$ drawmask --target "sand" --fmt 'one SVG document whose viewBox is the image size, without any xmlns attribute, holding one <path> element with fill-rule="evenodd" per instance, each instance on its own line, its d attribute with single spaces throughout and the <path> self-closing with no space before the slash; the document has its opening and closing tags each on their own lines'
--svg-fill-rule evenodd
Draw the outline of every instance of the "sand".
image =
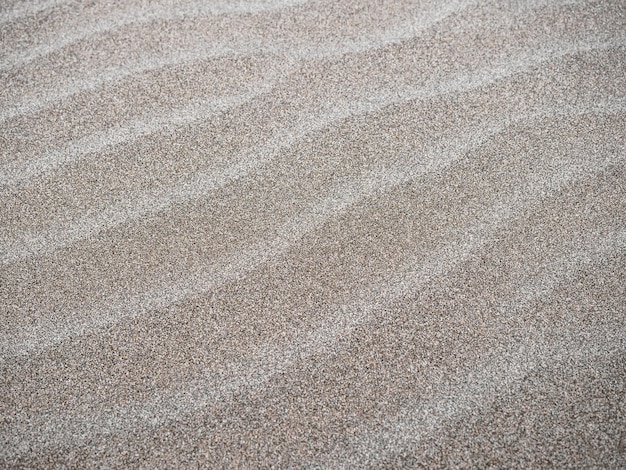
<svg viewBox="0 0 626 470">
<path fill-rule="evenodd" d="M 0 468 L 620 468 L 626 465 L 626 11 L 620 1 L 319 1 L 291 0 L 78 2 L 71 0 L 9 0 L 0 7 L 0 351 Z"/>
</svg>

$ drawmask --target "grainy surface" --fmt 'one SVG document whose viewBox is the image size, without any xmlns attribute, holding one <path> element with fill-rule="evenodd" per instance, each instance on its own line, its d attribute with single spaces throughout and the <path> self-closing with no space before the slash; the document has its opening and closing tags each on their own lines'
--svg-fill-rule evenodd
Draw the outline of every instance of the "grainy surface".
<svg viewBox="0 0 626 470">
<path fill-rule="evenodd" d="M 329 1 L 283 0 L 141 1 L 6 0 L 0 7 L 0 466 L 4 468 L 120 468 L 207 467 L 400 468 L 409 467 L 618 468 L 626 466 L 626 6 L 619 0 L 546 1 L 397 0 Z"/>
</svg>

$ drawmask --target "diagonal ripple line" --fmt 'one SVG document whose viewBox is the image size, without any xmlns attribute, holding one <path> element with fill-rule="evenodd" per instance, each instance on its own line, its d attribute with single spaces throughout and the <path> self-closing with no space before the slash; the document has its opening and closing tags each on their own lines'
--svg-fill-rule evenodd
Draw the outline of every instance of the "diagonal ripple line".
<svg viewBox="0 0 626 470">
<path fill-rule="evenodd" d="M 529 333 L 490 353 L 487 359 L 471 367 L 451 384 L 434 385 L 435 389 L 442 389 L 427 400 L 420 400 L 381 423 L 382 430 L 374 430 L 378 423 L 370 422 L 361 423 L 356 433 L 347 445 L 338 446 L 315 464 L 328 468 L 350 468 L 358 464 L 351 456 L 359 456 L 369 461 L 383 461 L 391 441 L 400 447 L 405 447 L 434 433 L 451 420 L 458 420 L 470 412 L 483 407 L 497 399 L 503 388 L 518 387 L 525 376 L 545 362 L 545 358 L 582 357 L 589 354 L 608 353 L 605 341 L 590 341 L 586 346 L 596 346 L 582 352 L 577 349 L 572 350 L 573 342 L 568 338 L 555 345 L 553 337 L 537 339 Z M 515 318 L 523 311 L 546 300 L 561 285 L 567 282 L 580 271 L 591 267 L 594 263 L 626 251 L 626 231 L 616 230 L 609 234 L 593 233 L 584 235 L 578 246 L 569 253 L 545 263 L 543 272 L 515 289 L 516 293 L 512 299 L 503 300 L 496 309 L 495 318 Z M 626 345 L 620 336 L 612 327 L 601 334 L 611 339 L 610 344 L 623 349 Z M 510 324 L 503 321 L 496 330 L 505 335 Z M 517 353 L 525 348 L 528 343 L 531 350 L 521 358 Z M 545 354 L 548 350 L 555 354 Z M 494 387 L 495 382 L 501 386 Z"/>
<path fill-rule="evenodd" d="M 474 370 L 452 385 L 438 385 L 442 390 L 429 400 L 419 402 L 395 419 L 383 424 L 384 431 L 365 431 L 349 448 L 326 457 L 319 464 L 327 468 L 348 469 L 359 465 L 359 461 L 382 462 L 389 452 L 392 443 L 395 448 L 406 448 L 443 428 L 447 422 L 459 420 L 473 412 L 486 407 L 500 398 L 505 390 L 508 395 L 514 393 L 522 387 L 525 378 L 532 372 L 549 369 L 553 364 L 566 360 L 571 361 L 591 360 L 613 355 L 622 356 L 626 346 L 622 337 L 612 328 L 585 333 L 584 343 L 580 344 L 580 338 L 565 337 L 555 341 L 553 335 L 533 338 L 530 346 L 519 340 L 495 352 L 488 361 L 478 364 Z"/>
<path fill-rule="evenodd" d="M 73 31 L 64 31 L 27 51 L 18 51 L 3 58 L 0 64 L 0 71 L 10 70 L 13 68 L 22 66 L 60 50 L 72 44 L 106 34 L 117 29 L 163 20 L 186 19 L 201 16 L 210 16 L 228 14 L 246 14 L 280 10 L 305 4 L 310 0 L 253 0 L 242 3 L 228 0 L 221 0 L 217 2 L 212 2 L 208 4 L 204 2 L 178 3 L 170 2 L 170 5 L 154 4 L 149 7 L 130 7 L 112 14 L 107 17 L 100 17 L 92 24 L 77 26 Z"/>
<path fill-rule="evenodd" d="M 358 40 L 346 41 L 341 43 L 331 42 L 320 45 L 311 45 L 287 47 L 279 45 L 259 43 L 236 45 L 229 44 L 217 46 L 188 48 L 174 53 L 143 57 L 140 61 L 95 72 L 85 78 L 76 78 L 64 87 L 52 89 L 37 93 L 32 97 L 23 98 L 19 104 L 5 105 L 5 109 L 0 109 L 0 123 L 13 118 L 45 109 L 65 99 L 85 91 L 92 91 L 110 83 L 115 83 L 142 73 L 183 64 L 190 64 L 214 58 L 265 55 L 286 55 L 292 60 L 313 60 L 336 57 L 342 57 L 347 54 L 361 53 L 411 39 L 420 31 L 430 27 L 454 13 L 462 10 L 474 3 L 474 0 L 467 0 L 458 4 L 450 2 L 431 11 L 420 18 L 374 37 L 366 36 Z"/>
<path fill-rule="evenodd" d="M 98 132 L 77 140 L 65 149 L 54 150 L 41 157 L 36 157 L 26 162 L 9 165 L 0 171 L 0 187 L 18 187 L 33 178 L 43 175 L 60 167 L 79 161 L 82 157 L 135 141 L 140 138 L 167 128 L 175 129 L 225 113 L 233 108 L 239 107 L 266 93 L 273 88 L 280 79 L 282 67 L 262 84 L 243 94 L 218 98 L 212 100 L 189 103 L 182 107 L 164 115 L 157 115 L 145 120 L 140 119 L 125 123 L 111 130 Z"/>
<path fill-rule="evenodd" d="M 349 335 L 359 326 L 372 321 L 374 313 L 404 296 L 437 280 L 460 266 L 477 250 L 493 242 L 495 236 L 522 212 L 530 210 L 550 195 L 592 173 L 599 172 L 616 161 L 609 157 L 598 157 L 584 165 L 558 168 L 553 175 L 539 174 L 523 188 L 511 194 L 507 199 L 485 210 L 479 220 L 462 232 L 476 234 L 470 238 L 454 234 L 439 248 L 430 253 L 426 259 L 419 262 L 411 260 L 395 274 L 378 285 L 374 292 L 370 289 L 355 297 L 360 300 L 348 306 L 338 307 L 328 319 L 307 333 L 300 335 L 286 346 L 267 344 L 259 348 L 248 363 L 234 363 L 226 366 L 227 374 L 214 374 L 157 396 L 147 402 L 131 404 L 117 409 L 73 419 L 62 416 L 46 416 L 45 422 L 32 422 L 13 436 L 15 442 L 7 440 L 3 446 L 5 454 L 14 456 L 27 452 L 34 445 L 70 446 L 78 444 L 93 434 L 122 434 L 131 429 L 160 426 L 181 416 L 199 411 L 213 403 L 228 402 L 238 392 L 244 389 L 260 389 L 278 374 L 285 373 L 297 363 L 306 360 L 313 354 L 331 352 L 339 340 Z M 626 248 L 626 232 L 619 231 L 606 239 L 596 240 L 582 262 L 603 258 Z M 478 377 L 461 392 L 474 397 L 481 392 L 483 381 Z M 439 415 L 447 413 L 455 403 L 437 401 L 435 405 Z M 488 378 L 502 371 L 488 364 L 484 376 Z M 28 429 L 37 429 L 37 443 L 28 440 Z M 528 299 L 527 290 L 521 290 L 517 298 Z M 574 268 L 581 263 L 568 259 L 565 263 Z M 509 373 L 519 365 L 511 362 L 507 367 Z M 520 374 L 510 374 L 510 382 L 515 382 Z M 435 427 L 440 420 L 436 415 L 430 426 Z M 618 160 L 623 161 L 626 157 L 623 148 Z M 527 368 L 519 367 L 522 375 Z M 539 291 L 537 295 L 545 295 L 546 291 Z"/>
<path fill-rule="evenodd" d="M 425 87 L 408 86 L 402 89 L 370 96 L 363 97 L 359 100 L 347 102 L 345 110 L 334 110 L 323 115 L 307 116 L 285 133 L 292 134 L 305 135 L 312 131 L 324 128 L 336 121 L 373 111 L 380 108 L 405 101 L 431 98 L 439 95 L 473 89 L 525 71 L 568 55 L 593 51 L 604 51 L 620 46 L 626 45 L 626 40 L 611 40 L 607 41 L 600 37 L 580 41 L 560 43 L 530 54 L 524 53 L 518 56 L 490 67 L 476 70 L 471 73 L 461 74 L 451 79 Z M 31 179 L 73 162 L 85 155 L 128 142 L 157 131 L 169 125 L 176 126 L 177 121 L 182 124 L 203 119 L 201 111 L 207 109 L 207 105 L 202 102 L 166 115 L 152 118 L 151 122 L 137 121 L 104 133 L 97 133 L 74 142 L 69 148 L 52 150 L 50 153 L 21 162 L 6 165 L 0 169 L 0 191 L 7 188 L 17 188 Z M 256 94 L 261 95 L 271 90 L 272 86 L 263 86 L 258 92 L 249 94 L 249 100 Z M 219 109 L 221 100 L 217 100 L 215 106 Z M 288 63 L 292 63 L 298 59 L 293 59 Z"/>
<path fill-rule="evenodd" d="M 281 255 L 308 233 L 343 213 L 358 201 L 389 190 L 404 182 L 444 171 L 468 151 L 515 124 L 534 122 L 551 113 L 546 111 L 530 116 L 502 116 L 482 128 L 468 130 L 455 140 L 441 143 L 429 152 L 415 156 L 409 163 L 373 171 L 338 187 L 326 197 L 279 228 L 277 236 L 270 240 L 261 241 L 240 252 L 222 268 L 197 274 L 159 289 L 136 294 L 129 298 L 124 296 L 90 308 L 84 312 L 78 312 L 50 325 L 36 324 L 25 330 L 19 337 L 4 337 L 0 343 L 0 359 L 28 354 L 34 351 L 47 349 L 75 337 L 107 327 L 124 319 L 136 317 L 142 314 L 209 291 L 218 286 L 243 276 L 262 264 Z M 574 176 L 579 168 L 567 167 L 563 169 L 567 177 L 557 180 L 561 183 Z M 482 240 L 478 235 L 463 243 Z M 523 199 L 529 195 L 516 193 L 515 197 Z M 479 227 L 467 231 L 471 233 L 479 232 Z M 553 110 L 554 116 L 559 113 Z M 586 108 L 581 112 L 589 112 Z"/>
<path fill-rule="evenodd" d="M 6 12 L 0 13 L 0 26 L 4 26 L 29 16 L 32 16 L 43 11 L 72 2 L 74 0 L 41 0 L 43 1 L 32 2 L 26 1 L 14 8 Z"/>
<path fill-rule="evenodd" d="M 352 39 L 339 42 L 328 42 L 321 44 L 290 47 L 260 43 L 237 45 L 228 44 L 219 46 L 202 47 L 181 50 L 173 54 L 162 54 L 152 57 L 144 57 L 141 61 L 95 72 L 86 78 L 76 78 L 68 85 L 62 88 L 50 89 L 36 93 L 34 97 L 24 98 L 17 104 L 6 104 L 4 110 L 0 108 L 0 123 L 18 116 L 39 111 L 81 92 L 94 90 L 109 83 L 114 83 L 141 73 L 182 64 L 189 64 L 213 58 L 246 56 L 263 54 L 278 55 L 288 55 L 291 59 L 304 60 L 315 60 L 327 58 L 340 58 L 347 54 L 356 54 L 370 51 L 411 40 L 421 31 L 426 30 L 449 17 L 477 4 L 477 0 L 457 0 L 453 2 L 438 3 L 413 19 L 375 36 L 364 36 L 356 40 Z M 555 3 L 542 0 L 533 0 L 532 4 L 525 4 L 529 8 L 536 8 Z M 579 1 L 561 0 L 558 5 L 579 3 Z"/>
<path fill-rule="evenodd" d="M 0 264 L 10 264 L 32 256 L 49 253 L 74 243 L 97 235 L 103 231 L 142 217 L 159 213 L 172 207 L 176 203 L 184 203 L 208 196 L 225 185 L 240 180 L 252 172 L 261 170 L 281 152 L 312 132 L 328 128 L 336 122 L 379 110 L 392 105 L 409 101 L 423 101 L 437 96 L 463 92 L 491 84 L 562 56 L 587 50 L 604 50 L 614 46 L 615 42 L 588 42 L 583 45 L 577 44 L 521 56 L 489 68 L 477 70 L 470 74 L 463 74 L 429 88 L 407 87 L 391 92 L 362 97 L 359 101 L 347 102 L 341 110 L 333 110 L 321 115 L 305 116 L 291 128 L 280 131 L 270 142 L 255 150 L 253 155 L 239 155 L 238 162 L 217 175 L 212 172 L 200 172 L 191 179 L 182 181 L 176 185 L 159 191 L 135 194 L 129 200 L 111 207 L 99 215 L 82 217 L 68 226 L 56 225 L 41 233 L 27 234 L 5 245 L 0 252 Z M 42 158 L 35 158 L 25 164 L 4 168 L 0 172 L 0 186 L 14 186 L 80 158 L 84 155 L 128 142 L 169 125 L 175 126 L 200 120 L 211 114 L 218 113 L 247 102 L 273 89 L 278 78 L 273 78 L 271 82 L 248 94 L 208 104 L 189 106 L 170 114 L 154 118 L 150 122 L 138 121 L 102 134 L 92 135 L 72 145 L 71 151 L 55 151 Z M 623 100 L 617 99 L 604 105 L 613 112 L 623 111 Z"/>
</svg>

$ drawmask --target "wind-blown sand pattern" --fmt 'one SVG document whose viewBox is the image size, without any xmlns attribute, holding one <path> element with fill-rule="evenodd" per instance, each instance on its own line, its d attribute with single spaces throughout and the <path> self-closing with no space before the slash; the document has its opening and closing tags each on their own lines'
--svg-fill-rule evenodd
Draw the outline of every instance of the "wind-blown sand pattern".
<svg viewBox="0 0 626 470">
<path fill-rule="evenodd" d="M 168 467 L 237 468 L 591 467 L 626 467 L 626 7 L 619 1 L 377 1 L 341 2 L 290 0 L 78 2 L 71 0 L 10 0 L 0 7 L 0 381 L 0 468 Z"/>
</svg>

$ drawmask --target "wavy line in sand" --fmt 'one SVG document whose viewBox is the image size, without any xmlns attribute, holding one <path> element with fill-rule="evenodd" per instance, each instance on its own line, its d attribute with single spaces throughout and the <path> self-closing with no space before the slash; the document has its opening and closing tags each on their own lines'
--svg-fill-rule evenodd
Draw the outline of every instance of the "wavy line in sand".
<svg viewBox="0 0 626 470">
<path fill-rule="evenodd" d="M 560 168 L 558 178 L 537 175 L 537 181 L 529 185 L 530 191 L 520 191 L 505 203 L 499 203 L 483 214 L 483 219 L 473 226 L 471 232 L 482 235 L 471 240 L 461 239 L 449 241 L 416 268 L 409 262 L 405 272 L 378 287 L 374 293 L 368 292 L 363 299 L 347 308 L 339 308 L 330 319 L 310 332 L 297 338 L 286 347 L 267 344 L 253 355 L 254 360 L 246 364 L 234 363 L 224 367 L 225 372 L 184 385 L 181 390 L 170 390 L 147 402 L 125 406 L 118 409 L 81 417 L 78 422 L 63 416 L 46 416 L 44 422 L 33 421 L 21 424 L 21 430 L 4 440 L 4 457 L 12 457 L 32 451 L 32 446 L 78 445 L 91 435 L 121 433 L 129 429 L 162 426 L 182 415 L 188 415 L 215 403 L 227 404 L 240 390 L 264 388 L 276 374 L 285 373 L 298 362 L 304 361 L 312 355 L 330 351 L 342 337 L 350 334 L 358 326 L 370 321 L 374 312 L 404 295 L 428 284 L 445 275 L 462 264 L 474 251 L 492 242 L 493 237 L 521 212 L 527 210 L 543 198 L 591 172 L 601 171 L 602 167 L 592 165 L 588 168 Z M 527 372 L 537 366 L 538 352 L 551 359 L 574 353 L 579 357 L 592 351 L 579 349 L 572 351 L 567 342 L 557 344 L 551 341 L 534 343 L 522 363 L 515 354 L 518 344 L 495 356 L 499 362 L 486 362 L 468 383 L 461 381 L 451 394 L 443 394 L 423 404 L 402 420 L 397 420 L 390 426 L 396 433 L 415 422 L 430 430 L 435 430 L 443 420 L 468 411 L 492 398 L 487 387 L 492 387 L 492 380 L 501 379 L 513 385 Z M 521 290 L 516 297 L 525 302 L 547 295 L 568 273 L 562 269 L 578 270 L 585 264 L 607 257 L 626 248 L 626 232 L 616 232 L 616 236 L 601 238 L 593 237 L 592 243 L 581 251 L 577 251 L 572 259 L 558 260 L 554 263 L 559 269 L 548 270 L 545 287 L 537 293 L 527 289 Z M 371 445 L 389 436 L 385 435 L 365 438 L 359 444 Z M 623 339 L 617 338 L 611 345 L 623 347 Z M 605 351 L 606 341 L 614 332 L 606 331 L 604 347 L 598 350 Z M 28 436 L 30 429 L 35 429 L 36 438 L 31 440 Z M 428 415 L 426 420 L 415 421 L 416 416 L 420 418 Z M 502 308 L 510 308 L 510 303 Z"/>
<path fill-rule="evenodd" d="M 49 253 L 81 240 L 95 236 L 104 231 L 144 216 L 156 214 L 169 209 L 176 203 L 184 203 L 208 196 L 226 185 L 244 178 L 252 172 L 260 170 L 280 152 L 308 134 L 328 127 L 338 121 L 379 110 L 391 105 L 414 100 L 425 100 L 436 96 L 466 91 L 490 84 L 566 55 L 600 49 L 605 50 L 614 46 L 615 42 L 599 43 L 588 42 L 539 52 L 529 56 L 525 54 L 498 65 L 436 84 L 429 88 L 411 87 L 347 103 L 340 111 L 334 110 L 322 116 L 306 116 L 291 129 L 284 130 L 251 156 L 243 155 L 236 164 L 217 175 L 210 172 L 201 172 L 192 179 L 183 181 L 156 194 L 149 192 L 139 194 L 131 200 L 111 207 L 97 215 L 84 217 L 68 226 L 56 226 L 41 233 L 28 235 L 3 247 L 0 264 L 13 263 L 32 256 Z M 47 158 L 35 159 L 21 168 L 0 171 L 0 185 L 26 181 L 37 175 L 71 162 L 84 155 L 127 142 L 156 131 L 166 125 L 184 124 L 202 119 L 216 110 L 209 107 L 198 106 L 155 118 L 150 123 L 139 121 L 127 126 L 84 139 L 75 145 L 74 155 L 54 151 Z M 271 84 L 243 99 L 235 99 L 227 109 L 245 102 L 273 89 Z M 608 110 L 619 111 L 623 103 L 619 99 L 605 104 Z"/>
<path fill-rule="evenodd" d="M 168 5 L 159 4 L 148 7 L 130 7 L 123 11 L 115 13 L 104 19 L 100 18 L 96 23 L 61 32 L 56 38 L 48 38 L 46 42 L 34 47 L 27 51 L 21 51 L 11 54 L 0 62 L 0 71 L 27 64 L 37 59 L 53 53 L 75 43 L 112 32 L 127 26 L 134 26 L 162 20 L 172 21 L 225 14 L 258 13 L 284 10 L 306 4 L 310 0 L 264 0 L 250 1 L 242 3 L 223 0 L 220 4 L 213 3 L 209 5 L 198 1 L 188 4 L 172 3 Z M 423 23 L 435 23 L 446 17 L 472 6 L 481 4 L 478 0 L 453 0 L 446 2 L 432 2 L 426 11 L 392 31 L 385 31 L 381 37 L 384 45 L 404 41 L 413 37 L 418 30 L 424 28 Z M 579 4 L 582 0 L 530 0 L 516 7 L 533 8 L 548 6 L 561 6 Z M 380 38 L 369 38 L 364 40 L 346 42 L 357 50 L 364 48 L 382 47 Z M 51 0 L 42 9 L 67 2 L 71 0 Z"/>
<path fill-rule="evenodd" d="M 0 26 L 3 26 L 19 20 L 26 17 L 31 16 L 46 10 L 69 3 L 73 3 L 73 0 L 45 0 L 37 2 L 22 2 L 21 5 L 17 6 L 11 10 L 1 13 L 0 14 Z"/>
<path fill-rule="evenodd" d="M 516 124 L 532 122 L 548 115 L 559 115 L 558 109 L 529 116 L 502 116 L 480 128 L 470 129 L 454 140 L 441 143 L 429 152 L 415 157 L 408 163 L 370 172 L 339 186 L 328 196 L 282 226 L 274 239 L 262 241 L 238 252 L 224 266 L 209 272 L 197 273 L 168 286 L 134 295 L 130 299 L 125 296 L 91 308 L 86 312 L 77 313 L 53 324 L 38 324 L 24 330 L 20 338 L 4 336 L 0 348 L 0 359 L 27 354 L 52 347 L 70 338 L 78 337 L 117 323 L 195 296 L 201 295 L 219 286 L 244 276 L 264 263 L 283 254 L 307 234 L 340 215 L 357 202 L 377 194 L 388 191 L 402 183 L 418 178 L 431 176 L 447 169 L 468 151 L 479 146 L 493 136 Z M 581 169 L 571 166 L 562 169 L 569 178 Z M 607 165 L 607 161 L 598 163 L 597 171 Z M 567 178 L 561 178 L 561 183 L 565 182 Z M 585 113 L 590 109 L 578 110 Z M 571 108 L 564 115 L 572 113 Z M 523 197 L 517 193 L 515 197 Z"/>
<path fill-rule="evenodd" d="M 397 417 L 395 422 L 382 424 L 385 430 L 366 432 L 350 447 L 310 465 L 316 468 L 353 468 L 380 463 L 394 450 L 405 449 L 442 429 L 451 422 L 457 422 L 506 396 L 511 396 L 523 386 L 528 375 L 534 372 L 549 369 L 552 364 L 566 362 L 591 361 L 609 357 L 623 357 L 625 350 L 624 339 L 612 328 L 604 328 L 595 331 L 570 334 L 556 340 L 553 335 L 545 335 L 539 339 L 533 338 L 534 343 L 517 341 L 495 352 L 489 361 L 476 365 L 476 369 L 455 381 L 454 385 L 433 384 L 441 390 L 431 399 L 415 404 L 414 408 L 406 410 L 401 418 Z"/>
<path fill-rule="evenodd" d="M 34 97 L 24 99 L 17 105 L 6 104 L 0 111 L 0 124 L 11 119 L 46 109 L 63 100 L 83 92 L 94 90 L 111 83 L 115 83 L 138 74 L 183 64 L 190 64 L 214 58 L 262 55 L 288 55 L 291 60 L 313 60 L 366 52 L 413 39 L 421 31 L 428 29 L 451 15 L 456 14 L 477 3 L 476 0 L 467 0 L 445 3 L 423 15 L 394 29 L 385 31 L 380 35 L 372 37 L 362 37 L 358 40 L 299 47 L 268 46 L 263 44 L 237 46 L 203 47 L 178 51 L 173 54 L 145 58 L 139 62 L 104 70 L 98 70 L 87 78 L 75 79 L 63 88 L 50 89 L 36 93 Z M 531 5 L 525 4 L 526 8 L 537 8 L 547 5 L 554 5 L 543 0 L 534 0 Z M 561 0 L 557 5 L 578 4 L 579 0 Z"/>
<path fill-rule="evenodd" d="M 326 468 L 352 468 L 360 464 L 351 459 L 354 455 L 369 463 L 382 461 L 390 448 L 405 448 L 436 432 L 451 421 L 458 421 L 468 414 L 487 405 L 500 397 L 504 389 L 510 392 L 518 388 L 527 374 L 552 360 L 577 357 L 581 358 L 591 353 L 598 355 L 609 352 L 606 345 L 625 348 L 624 340 L 612 329 L 607 329 L 605 333 L 597 336 L 597 340 L 611 338 L 607 341 L 595 341 L 585 345 L 589 350 L 570 348 L 577 343 L 571 339 L 555 343 L 554 337 L 541 339 L 537 345 L 535 333 L 523 332 L 523 338 L 516 336 L 514 342 L 489 353 L 488 358 L 470 367 L 452 383 L 445 382 L 432 384 L 435 390 L 439 389 L 433 397 L 414 403 L 396 415 L 383 421 L 362 423 L 349 444 L 337 447 L 314 465 Z M 570 280 L 579 272 L 590 267 L 596 262 L 626 250 L 626 231 L 618 231 L 608 236 L 604 234 L 588 234 L 574 246 L 573 252 L 544 263 L 541 274 L 516 289 L 517 293 L 512 299 L 501 302 L 495 314 L 498 319 L 497 330 L 503 337 L 508 337 L 507 330 L 512 325 L 504 319 L 514 319 L 521 313 L 541 304 L 561 285 Z M 580 340 L 579 331 L 576 331 L 576 340 Z"/>
<path fill-rule="evenodd" d="M 258 0 L 242 2 L 238 1 L 220 0 L 220 2 L 194 2 L 190 4 L 169 2 L 172 5 L 154 4 L 147 7 L 129 7 L 122 11 L 118 11 L 106 17 L 99 17 L 94 23 L 61 32 L 56 38 L 47 38 L 47 41 L 26 51 L 18 51 L 3 58 L 0 64 L 0 71 L 4 71 L 27 64 L 37 59 L 58 51 L 72 44 L 105 34 L 127 26 L 133 26 L 163 20 L 171 20 L 228 14 L 240 14 L 278 11 L 307 3 L 310 0 Z"/>
<path fill-rule="evenodd" d="M 65 88 L 38 92 L 34 98 L 27 98 L 17 105 L 5 106 L 5 110 L 0 110 L 0 123 L 19 116 L 45 109 L 64 99 L 85 91 L 91 91 L 110 83 L 114 83 L 138 74 L 183 64 L 190 64 L 213 58 L 262 55 L 287 55 L 292 61 L 313 60 L 364 52 L 411 39 L 420 31 L 428 28 L 449 16 L 460 11 L 474 2 L 467 0 L 457 9 L 451 8 L 457 3 L 448 3 L 413 22 L 385 32 L 381 36 L 372 38 L 368 37 L 342 44 L 333 43 L 300 47 L 293 46 L 257 45 L 209 47 L 201 47 L 179 51 L 173 54 L 145 58 L 140 62 L 105 70 L 99 70 L 88 78 L 72 80 Z"/>
</svg>

